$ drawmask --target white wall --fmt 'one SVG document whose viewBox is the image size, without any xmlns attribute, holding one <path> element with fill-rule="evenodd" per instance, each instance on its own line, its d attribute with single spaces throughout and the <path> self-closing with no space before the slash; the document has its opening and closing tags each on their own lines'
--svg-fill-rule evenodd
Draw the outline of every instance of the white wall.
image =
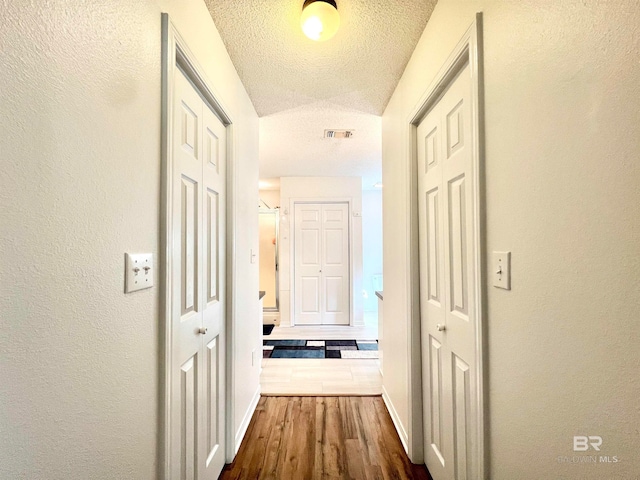
<svg viewBox="0 0 640 480">
<path fill-rule="evenodd" d="M 488 447 L 491 479 L 535 478 L 634 478 L 640 470 L 639 386 L 640 290 L 640 135 L 640 66 L 638 62 L 640 11 L 635 0 L 608 2 L 567 0 L 560 2 L 532 0 L 440 0 L 383 117 L 384 247 L 384 338 L 394 346 L 385 350 L 384 383 L 406 426 L 410 421 L 406 361 L 400 356 L 390 360 L 388 352 L 408 349 L 409 280 L 413 261 L 407 254 L 409 235 L 408 147 L 405 143 L 409 115 L 478 10 L 484 13 L 486 156 L 486 251 L 512 250 L 513 275 L 511 292 L 488 287 L 487 307 Z M 580 455 L 572 450 L 573 435 L 600 435 L 604 440 L 600 455 L 619 457 L 616 464 L 558 464 L 557 457 Z"/>
<path fill-rule="evenodd" d="M 362 193 L 362 198 L 363 260 L 363 290 L 367 292 L 367 298 L 363 298 L 364 312 L 377 312 L 378 308 L 378 299 L 375 295 L 375 288 L 372 280 L 372 276 L 382 274 L 382 194 L 381 190 L 364 190 Z"/>
<path fill-rule="evenodd" d="M 272 209 L 280 205 L 280 190 L 259 190 L 259 198 L 263 201 Z"/>
<path fill-rule="evenodd" d="M 362 213 L 362 180 L 358 177 L 281 177 L 280 190 L 280 274 L 280 318 L 281 326 L 291 326 L 291 301 L 293 278 L 293 250 L 290 240 L 294 223 L 294 200 L 327 201 L 334 199 L 351 199 L 351 215 L 352 251 L 353 255 L 351 259 L 353 276 L 352 281 L 353 286 L 352 305 L 354 316 L 353 325 L 363 325 L 362 278 L 362 217 L 353 217 L 354 212 Z"/>
<path fill-rule="evenodd" d="M 239 362 L 234 423 L 238 426 L 258 385 L 258 367 L 248 368 L 249 348 L 260 348 L 260 333 L 252 338 L 253 324 L 259 324 L 257 265 L 250 265 L 249 246 L 257 247 L 257 166 L 258 120 L 202 0 L 112 0 L 89 3 L 78 0 L 59 2 L 4 2 L 0 19 L 1 56 L 0 177 L 0 377 L 0 478 L 95 479 L 157 479 L 160 411 L 160 372 L 159 274 L 154 288 L 128 295 L 123 294 L 124 252 L 152 252 L 159 260 L 161 11 L 168 11 L 232 115 L 238 138 L 234 145 L 239 191 L 235 215 L 238 232 L 236 326 L 243 335 L 234 339 Z"/>
<path fill-rule="evenodd" d="M 277 266 L 276 252 L 277 252 L 276 241 L 276 225 L 277 217 L 274 213 L 267 211 L 260 211 L 259 216 L 259 286 L 260 290 L 265 292 L 265 296 L 261 299 L 263 308 L 276 308 Z"/>
</svg>

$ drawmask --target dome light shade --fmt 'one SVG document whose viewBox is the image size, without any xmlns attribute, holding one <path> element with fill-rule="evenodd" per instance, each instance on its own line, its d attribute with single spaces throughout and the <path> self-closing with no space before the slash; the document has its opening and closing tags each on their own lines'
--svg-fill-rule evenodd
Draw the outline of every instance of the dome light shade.
<svg viewBox="0 0 640 480">
<path fill-rule="evenodd" d="M 340 24 L 340 19 L 335 1 L 331 0 L 305 0 L 301 17 L 301 27 L 306 36 L 311 39 L 317 41 L 324 41 L 329 39 L 334 36 L 338 29 Z"/>
</svg>

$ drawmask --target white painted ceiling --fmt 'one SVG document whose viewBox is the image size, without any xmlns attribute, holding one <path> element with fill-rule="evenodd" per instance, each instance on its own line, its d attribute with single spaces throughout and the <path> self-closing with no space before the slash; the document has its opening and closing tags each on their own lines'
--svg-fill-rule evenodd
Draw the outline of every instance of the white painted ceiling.
<svg viewBox="0 0 640 480">
<path fill-rule="evenodd" d="M 381 179 L 381 147 L 380 117 L 425 27 L 437 0 L 336 0 L 341 19 L 340 29 L 334 38 L 324 42 L 315 42 L 304 37 L 299 22 L 303 0 L 205 0 L 232 60 L 261 120 L 260 178 L 285 176 L 348 175 L 363 176 L 365 188 Z M 348 139 L 322 139 L 324 129 L 355 128 L 355 137 Z"/>
</svg>

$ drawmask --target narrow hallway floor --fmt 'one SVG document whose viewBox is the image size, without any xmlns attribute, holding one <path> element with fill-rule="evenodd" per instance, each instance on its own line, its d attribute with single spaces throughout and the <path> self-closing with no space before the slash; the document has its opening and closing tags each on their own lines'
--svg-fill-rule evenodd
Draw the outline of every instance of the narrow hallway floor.
<svg viewBox="0 0 640 480">
<path fill-rule="evenodd" d="M 234 463 L 227 465 L 220 476 L 221 480 L 244 479 L 305 480 L 329 478 L 362 480 L 387 478 L 404 479 L 432 480 L 424 466 L 411 464 L 405 452 L 381 397 L 261 397 Z"/>
</svg>

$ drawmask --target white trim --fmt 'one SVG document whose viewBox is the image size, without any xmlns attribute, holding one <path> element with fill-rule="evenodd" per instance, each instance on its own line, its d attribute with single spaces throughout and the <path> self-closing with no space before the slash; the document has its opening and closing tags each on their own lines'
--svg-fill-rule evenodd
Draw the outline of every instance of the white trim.
<svg viewBox="0 0 640 480">
<path fill-rule="evenodd" d="M 256 409 L 261 396 L 261 389 L 260 385 L 259 385 L 245 414 L 238 430 L 235 435 L 234 450 L 234 456 L 236 455 L 240 447 L 245 435 L 247 431 L 251 420 Z"/>
<path fill-rule="evenodd" d="M 290 238 L 289 242 L 289 275 L 290 309 L 289 322 L 291 327 L 295 327 L 295 204 L 317 204 L 348 203 L 348 208 L 349 249 L 349 298 L 350 302 L 349 319 L 349 326 L 354 326 L 355 322 L 354 276 L 355 262 L 353 222 L 352 218 L 353 212 L 353 197 L 291 197 L 289 202 L 290 230 L 289 234 Z"/>
<path fill-rule="evenodd" d="M 233 327 L 236 323 L 236 304 L 235 299 L 238 288 L 236 284 L 237 258 L 237 236 L 236 232 L 237 204 L 234 193 L 238 191 L 237 184 L 238 179 L 236 171 L 235 156 L 236 148 L 235 144 L 236 138 L 234 124 L 227 126 L 227 170 L 226 187 L 227 191 L 226 200 L 227 227 L 226 238 L 226 280 L 227 284 L 226 297 L 226 396 L 226 462 L 231 463 L 236 455 L 233 446 L 234 434 L 233 436 L 235 412 L 234 392 L 235 388 L 235 372 L 234 355 L 235 331 Z"/>
<path fill-rule="evenodd" d="M 160 437 L 161 451 L 158 471 L 161 477 L 169 480 L 171 469 L 170 443 L 171 439 L 171 414 L 172 304 L 171 300 L 172 282 L 171 262 L 172 254 L 172 225 L 173 227 L 171 178 L 173 167 L 172 146 L 172 137 L 173 121 L 171 113 L 174 86 L 173 81 L 175 69 L 180 67 L 225 126 L 227 133 L 227 167 L 226 216 L 227 220 L 226 255 L 226 320 L 225 365 L 226 450 L 225 454 L 227 462 L 233 459 L 233 384 L 232 326 L 235 318 L 234 299 L 236 290 L 233 281 L 235 268 L 235 204 L 234 200 L 236 179 L 234 155 L 234 142 L 235 138 L 232 119 L 219 94 L 214 88 L 185 41 L 171 21 L 168 14 L 162 12 L 161 17 L 162 28 L 161 149 L 161 221 L 160 250 L 164 255 L 160 258 L 161 290 L 161 332 L 163 345 L 162 378 L 161 383 L 163 403 L 160 408 L 163 419 Z"/>
<path fill-rule="evenodd" d="M 384 385 L 382 387 L 382 397 L 402 444 L 405 451 L 408 453 L 409 450 L 408 445 L 408 435 L 403 425 L 386 389 Z"/>
<path fill-rule="evenodd" d="M 410 396 L 410 429 L 411 437 L 418 437 L 416 430 L 417 424 L 413 419 L 420 418 L 420 428 L 422 428 L 422 395 L 421 380 L 416 381 L 414 376 L 416 371 L 421 372 L 421 357 L 420 342 L 415 342 L 415 337 L 420 338 L 419 286 L 417 293 L 415 286 L 420 284 L 414 279 L 419 277 L 419 263 L 417 221 L 417 183 L 416 179 L 417 165 L 417 154 L 416 147 L 417 127 L 432 105 L 437 102 L 461 68 L 468 63 L 470 68 L 472 88 L 471 97 L 471 127 L 474 133 L 472 146 L 473 168 L 472 188 L 475 193 L 474 229 L 473 254 L 475 266 L 475 309 L 477 317 L 476 338 L 476 361 L 477 395 L 476 408 L 477 436 L 475 444 L 477 448 L 477 470 L 474 478 L 482 479 L 486 478 L 486 456 L 485 405 L 485 364 L 484 337 L 486 312 L 484 308 L 485 302 L 486 286 L 483 276 L 486 259 L 483 247 L 485 243 L 483 166 L 484 162 L 483 61 L 482 52 L 482 13 L 477 13 L 474 21 L 462 37 L 416 105 L 408 119 L 411 160 L 409 171 L 411 186 L 411 199 L 410 203 L 411 217 L 410 279 L 413 286 L 410 299 L 411 323 L 409 331 L 409 344 L 414 351 L 410 354 L 409 382 Z M 409 457 L 413 460 L 415 456 L 410 453 Z M 415 447 L 415 441 L 409 443 Z"/>
</svg>

